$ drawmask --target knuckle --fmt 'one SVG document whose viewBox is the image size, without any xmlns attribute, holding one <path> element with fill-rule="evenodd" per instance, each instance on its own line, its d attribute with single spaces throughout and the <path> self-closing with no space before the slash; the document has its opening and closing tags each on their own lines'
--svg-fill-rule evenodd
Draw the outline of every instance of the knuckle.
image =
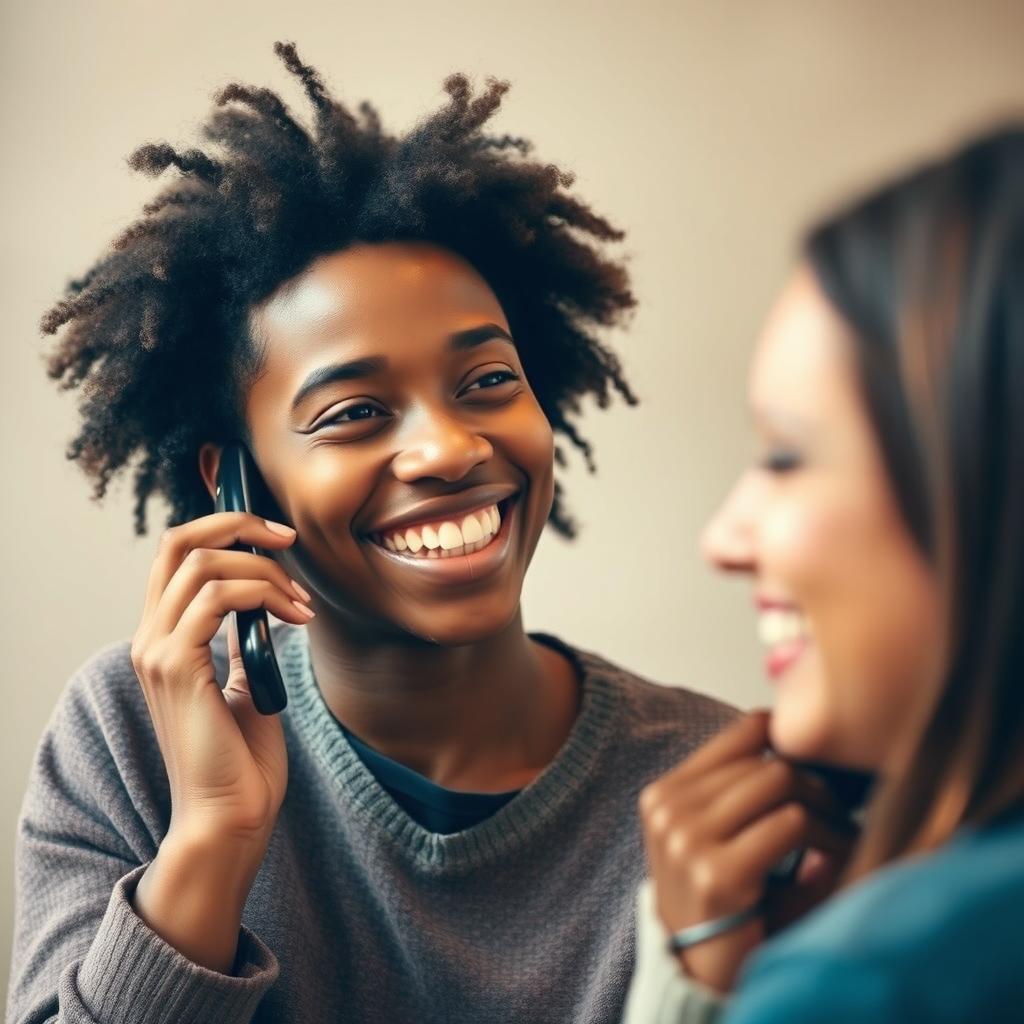
<svg viewBox="0 0 1024 1024">
<path fill-rule="evenodd" d="M 186 555 L 182 564 L 191 574 L 200 575 L 207 568 L 211 560 L 211 552 L 203 548 L 193 548 Z"/>
<path fill-rule="evenodd" d="M 159 644 L 149 644 L 145 648 L 133 653 L 133 664 L 140 679 L 148 683 L 155 684 L 161 682 L 165 674 L 164 665 L 164 655 Z"/>
<path fill-rule="evenodd" d="M 659 782 L 653 782 L 643 787 L 639 794 L 638 803 L 639 810 L 642 816 L 647 817 L 661 804 L 661 788 Z"/>
<path fill-rule="evenodd" d="M 217 604 L 221 603 L 225 596 L 226 588 L 225 581 L 218 579 L 208 579 L 200 588 L 199 595 L 203 600 L 209 603 Z"/>
<path fill-rule="evenodd" d="M 666 839 L 671 829 L 672 823 L 672 812 L 670 806 L 665 803 L 659 803 L 651 808 L 645 819 L 647 831 L 655 839 L 662 841 Z"/>
<path fill-rule="evenodd" d="M 162 552 L 170 552 L 178 549 L 181 544 L 182 530 L 182 526 L 173 526 L 164 529 L 160 536 L 158 543 L 158 550 Z"/>
<path fill-rule="evenodd" d="M 693 889 L 707 902 L 712 903 L 718 899 L 728 887 L 724 878 L 719 862 L 712 856 L 706 854 L 694 856 L 689 865 L 689 872 Z"/>
<path fill-rule="evenodd" d="M 687 861 L 694 855 L 697 844 L 696 836 L 691 828 L 677 825 L 668 832 L 665 837 L 666 852 L 670 859 L 678 864 Z"/>
</svg>

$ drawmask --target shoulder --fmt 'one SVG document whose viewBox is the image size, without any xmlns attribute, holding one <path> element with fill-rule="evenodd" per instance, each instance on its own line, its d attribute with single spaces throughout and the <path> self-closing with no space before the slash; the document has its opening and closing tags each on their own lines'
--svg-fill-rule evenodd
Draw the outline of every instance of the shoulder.
<svg viewBox="0 0 1024 1024">
<path fill-rule="evenodd" d="M 894 1017 L 877 1014 L 871 1019 L 894 1020 L 897 1006 L 906 1016 L 900 1019 L 959 1020 L 983 1009 L 984 1020 L 999 1019 L 999 1007 L 1024 1003 L 1024 955 L 1019 944 L 1019 909 L 1024 900 L 1024 818 L 962 834 L 938 852 L 885 868 L 843 893 L 769 944 L 752 961 L 743 981 L 741 1006 L 760 1007 L 758 1016 L 737 1016 L 737 1020 L 776 1020 L 765 1009 L 803 998 L 801 990 L 814 997 L 809 978 L 817 978 L 817 1003 L 827 991 L 829 1008 L 838 1000 L 874 1000 L 874 1006 L 891 1008 Z M 843 996 L 848 986 L 854 986 L 860 995 Z M 830 1023 L 847 1018 L 829 1013 Z"/>
<path fill-rule="evenodd" d="M 617 724 L 617 743 L 626 756 L 641 758 L 659 771 L 666 771 L 717 733 L 739 714 L 736 709 L 710 696 L 680 685 L 654 682 L 594 652 L 572 646 L 556 638 L 540 634 L 545 639 L 565 649 L 576 659 L 592 690 L 598 689 L 614 701 Z"/>
</svg>

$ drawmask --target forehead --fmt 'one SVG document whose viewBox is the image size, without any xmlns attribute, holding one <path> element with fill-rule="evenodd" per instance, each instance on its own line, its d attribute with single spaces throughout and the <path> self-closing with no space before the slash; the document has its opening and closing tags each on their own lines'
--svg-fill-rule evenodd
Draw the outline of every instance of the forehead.
<svg viewBox="0 0 1024 1024">
<path fill-rule="evenodd" d="M 284 284 L 252 311 L 254 328 L 271 349 L 303 349 L 348 337 L 360 337 L 368 343 L 389 341 L 389 336 L 456 330 L 484 319 L 506 326 L 500 306 L 489 286 L 465 260 L 441 248 L 420 243 L 388 243 L 371 245 L 363 244 L 318 258 L 308 268 Z"/>
<path fill-rule="evenodd" d="M 845 322 L 824 295 L 810 267 L 801 264 L 784 288 L 771 311 L 759 338 L 751 365 L 749 384 L 750 403 L 755 413 L 777 412 L 817 421 L 834 414 L 850 413 L 859 414 L 861 406 L 854 355 L 856 342 Z"/>
</svg>

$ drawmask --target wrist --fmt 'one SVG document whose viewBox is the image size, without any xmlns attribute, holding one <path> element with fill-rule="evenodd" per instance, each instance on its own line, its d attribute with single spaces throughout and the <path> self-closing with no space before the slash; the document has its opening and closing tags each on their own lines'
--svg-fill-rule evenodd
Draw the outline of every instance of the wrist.
<svg viewBox="0 0 1024 1024">
<path fill-rule="evenodd" d="M 136 913 L 152 930 L 192 962 L 224 974 L 232 973 L 244 905 L 266 847 L 198 833 L 171 830 L 165 838 L 156 856 L 138 882 L 132 901 Z"/>
</svg>

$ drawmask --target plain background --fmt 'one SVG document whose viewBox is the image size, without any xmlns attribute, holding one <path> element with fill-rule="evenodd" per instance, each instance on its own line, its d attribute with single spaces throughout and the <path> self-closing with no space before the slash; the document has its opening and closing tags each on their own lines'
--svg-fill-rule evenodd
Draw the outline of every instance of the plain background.
<svg viewBox="0 0 1024 1024">
<path fill-rule="evenodd" d="M 34 747 L 66 679 L 95 649 L 134 630 L 163 509 L 152 505 L 150 536 L 133 537 L 128 489 L 119 487 L 101 508 L 63 451 L 74 430 L 75 403 L 45 379 L 37 323 L 69 279 L 86 268 L 157 186 L 129 172 L 123 158 L 142 141 L 189 143 L 215 89 L 233 78 L 282 89 L 295 110 L 304 110 L 301 94 L 271 53 L 274 39 L 293 39 L 343 100 L 372 99 L 392 129 L 404 129 L 444 99 L 440 83 L 453 69 L 510 79 L 514 86 L 494 127 L 533 138 L 538 156 L 578 172 L 578 192 L 629 233 L 620 251 L 630 262 L 641 306 L 627 329 L 606 337 L 619 350 L 642 405 L 588 411 L 583 431 L 595 444 L 600 473 L 589 478 L 578 459 L 564 477 L 582 532 L 575 545 L 547 536 L 538 548 L 524 598 L 527 627 L 552 631 L 657 680 L 708 691 L 745 707 L 765 701 L 748 584 L 717 579 L 700 563 L 699 530 L 752 452 L 744 404 L 746 362 L 760 322 L 791 265 L 802 227 L 838 200 L 1000 116 L 1024 112 L 1024 3 L 1013 0 L 827 0 L 674 2 L 583 0 L 313 2 L 92 2 L 85 0 L 5 2 L 0 7 L 0 252 L 5 364 L 0 380 L 3 575 L 2 640 L 6 656 L 0 797 L 0 963 L 8 964 L 13 911 L 13 845 L 18 810 Z"/>
</svg>

